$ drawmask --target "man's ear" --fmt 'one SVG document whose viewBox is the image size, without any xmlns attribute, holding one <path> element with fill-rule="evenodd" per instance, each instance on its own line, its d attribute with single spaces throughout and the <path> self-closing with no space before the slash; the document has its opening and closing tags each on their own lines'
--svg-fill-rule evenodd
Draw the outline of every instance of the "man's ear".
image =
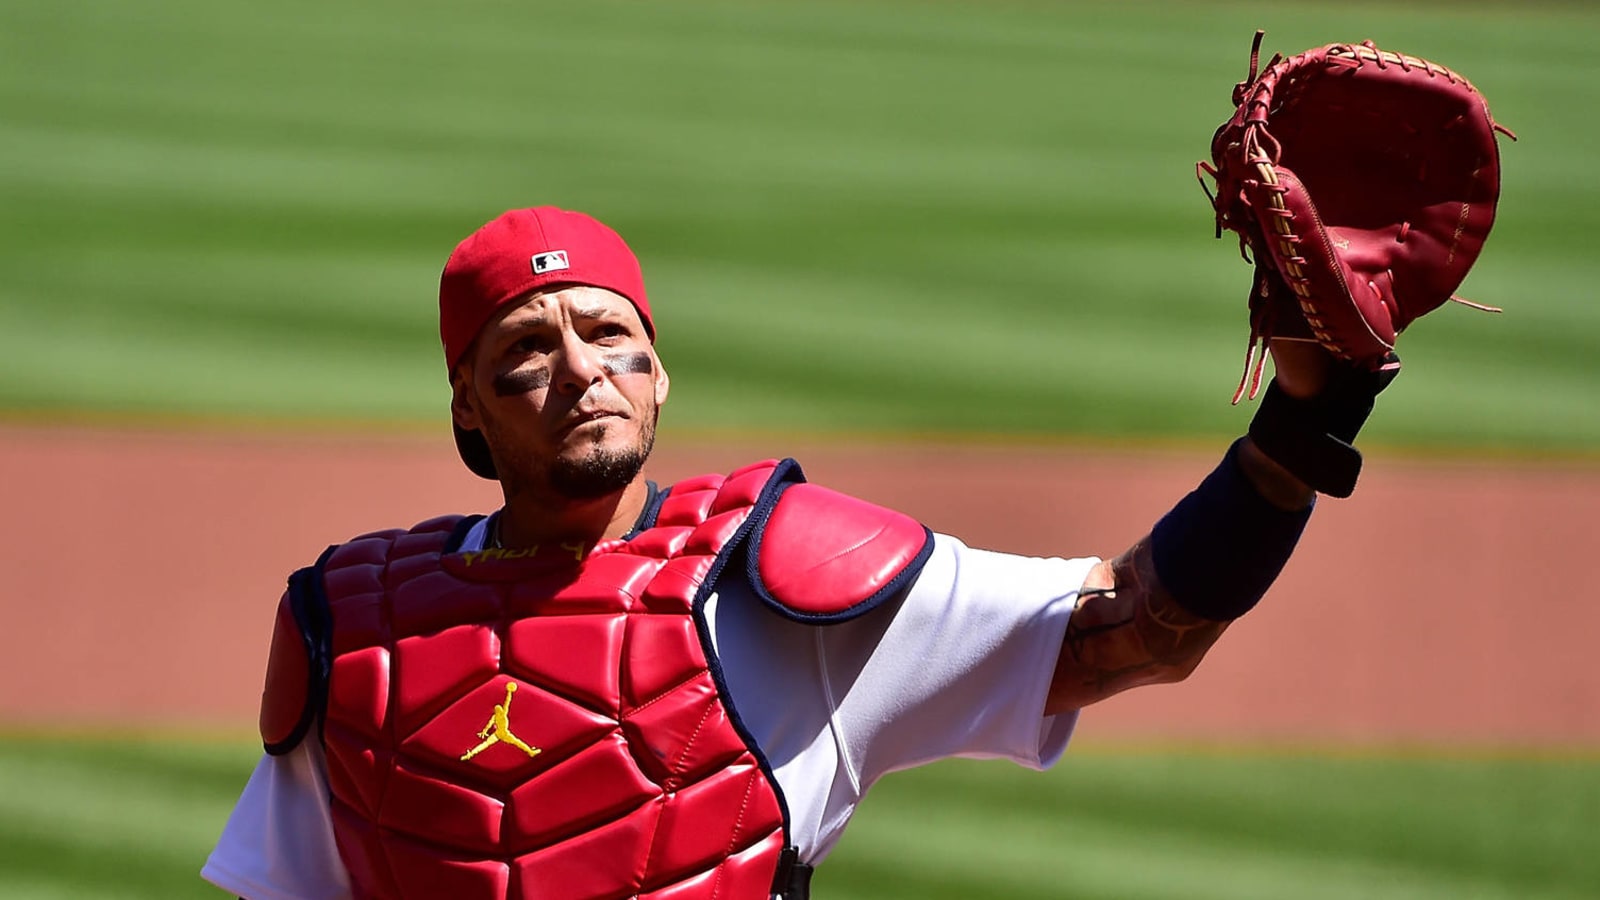
<svg viewBox="0 0 1600 900">
<path fill-rule="evenodd" d="M 467 364 L 457 365 L 452 373 L 451 382 L 452 395 L 451 402 L 451 413 L 455 424 L 466 430 L 481 430 L 481 420 L 477 406 L 477 396 L 472 385 L 472 370 Z"/>
<path fill-rule="evenodd" d="M 664 404 L 668 396 L 670 385 L 670 378 L 664 366 L 657 355 L 655 362 L 655 372 L 654 381 L 656 405 L 660 406 Z"/>
</svg>

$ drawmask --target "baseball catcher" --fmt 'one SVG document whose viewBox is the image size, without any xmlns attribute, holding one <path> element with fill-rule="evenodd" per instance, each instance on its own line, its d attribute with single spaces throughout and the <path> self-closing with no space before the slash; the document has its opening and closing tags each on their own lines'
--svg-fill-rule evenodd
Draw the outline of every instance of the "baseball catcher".
<svg viewBox="0 0 1600 900">
<path fill-rule="evenodd" d="M 1494 121 L 1482 96 L 1464 77 L 1431 61 L 1378 49 L 1372 42 L 1328 45 L 1285 58 L 1277 54 L 1258 72 L 1261 31 L 1256 32 L 1247 78 L 1233 89 L 1234 112 L 1215 132 L 1210 162 L 1197 167 L 1217 180 L 1214 205 L 1218 238 L 1224 228 L 1238 233 L 1242 254 L 1257 267 L 1249 299 L 1250 335 L 1243 375 L 1233 399 L 1257 395 L 1266 354 L 1257 345 L 1273 341 L 1317 342 L 1342 363 L 1334 368 L 1335 389 L 1316 410 L 1294 402 L 1270 385 L 1250 434 L 1261 447 L 1325 494 L 1349 496 L 1361 463 L 1350 442 L 1371 409 L 1372 399 L 1399 371 L 1395 337 L 1413 321 L 1450 301 L 1498 312 L 1453 295 L 1480 253 L 1494 220 L 1501 182 L 1496 132 L 1515 137 Z"/>
<path fill-rule="evenodd" d="M 1002 759 L 1043 770 L 1061 758 L 1082 710 L 1129 689 L 1187 678 L 1228 626 L 1262 599 L 1295 549 L 1320 492 L 1350 494 L 1360 460 L 1350 442 L 1396 367 L 1394 334 L 1450 297 L 1479 251 L 1493 216 L 1498 181 L 1492 120 L 1466 81 L 1437 65 L 1360 46 L 1337 45 L 1271 64 L 1235 90 L 1238 110 L 1213 141 L 1217 221 L 1247 242 L 1256 262 L 1251 347 L 1268 340 L 1277 371 L 1247 434 L 1142 537 L 1117 556 L 1034 557 L 973 547 L 904 513 L 809 482 L 794 459 L 773 459 L 657 485 L 645 471 L 672 382 L 656 345 L 657 320 L 639 260 L 619 233 L 588 214 L 550 206 L 510 209 L 473 231 L 449 256 L 439 282 L 439 329 L 457 449 L 470 472 L 500 482 L 503 506 L 358 535 L 293 573 L 277 607 L 259 718 L 264 753 L 202 875 L 243 898 L 522 900 L 802 900 L 866 793 L 882 776 L 947 757 Z"/>
</svg>

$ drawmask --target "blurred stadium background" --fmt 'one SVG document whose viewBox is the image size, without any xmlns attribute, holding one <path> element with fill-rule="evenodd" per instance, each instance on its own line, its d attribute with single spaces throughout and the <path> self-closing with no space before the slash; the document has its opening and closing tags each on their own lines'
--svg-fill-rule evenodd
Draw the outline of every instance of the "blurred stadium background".
<svg viewBox="0 0 1600 900">
<path fill-rule="evenodd" d="M 1501 220 L 1463 295 L 1509 310 L 1495 319 L 1446 308 L 1406 336 L 1404 389 L 1387 395 L 1364 440 L 1398 457 L 1543 460 L 1563 471 L 1592 472 L 1600 431 L 1597 279 L 1600 13 L 1586 3 L 1380 3 L 710 2 L 245 3 L 238 0 L 0 2 L 0 442 L 36 441 L 41 432 L 275 436 L 438 434 L 446 405 L 431 293 L 448 247 L 502 208 L 549 202 L 598 213 L 631 239 L 647 271 L 675 384 L 665 441 L 760 435 L 839 443 L 921 440 L 1211 448 L 1241 429 L 1249 412 L 1226 406 L 1242 360 L 1247 267 L 1211 234 L 1211 212 L 1192 174 L 1245 69 L 1254 28 L 1278 51 L 1364 38 L 1449 65 L 1470 77 L 1523 142 L 1507 145 Z M 1153 746 L 1090 741 L 1046 777 L 957 762 L 886 780 L 818 878 L 819 898 L 1572 898 L 1600 896 L 1600 755 L 1593 746 Z M 20 684 L 0 685 L 0 897 L 216 897 L 195 875 L 257 755 L 248 722 L 27 716 Z M 85 529 L 137 520 L 74 494 Z M 0 574 L 0 600 L 13 614 L 41 599 Z M 0 501 L 15 516 L 29 471 L 7 470 Z M 61 677 L 93 666 L 59 633 Z M 1550 586 L 1531 576 L 1529 590 L 1592 594 L 1597 583 Z M 1584 532 L 1552 553 L 1600 550 Z"/>
</svg>

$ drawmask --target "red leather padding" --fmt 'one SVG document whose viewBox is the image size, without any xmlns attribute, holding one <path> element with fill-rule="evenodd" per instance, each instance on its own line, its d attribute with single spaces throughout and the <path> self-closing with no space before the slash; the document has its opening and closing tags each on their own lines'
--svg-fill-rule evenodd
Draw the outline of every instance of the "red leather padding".
<svg viewBox="0 0 1600 900">
<path fill-rule="evenodd" d="M 310 679 L 310 662 L 305 642 L 291 606 L 291 596 L 287 591 L 278 604 L 258 719 L 259 730 L 264 744 L 271 748 L 289 741 L 301 727 L 308 714 Z"/>
<path fill-rule="evenodd" d="M 922 524 L 904 514 L 816 485 L 802 483 L 790 486 L 781 494 L 763 529 L 752 538 L 756 587 L 782 612 L 801 621 L 841 621 L 868 610 L 915 576 L 931 551 L 932 535 Z"/>
<path fill-rule="evenodd" d="M 739 900 L 768 897 L 786 845 L 787 822 L 777 786 L 721 693 L 695 611 L 703 584 L 752 534 L 799 468 L 769 460 L 733 473 L 679 483 L 664 497 L 654 524 L 633 540 L 602 542 L 587 557 L 531 552 L 446 552 L 454 520 L 436 520 L 404 535 L 361 538 L 330 553 L 322 567 L 334 647 L 323 731 L 336 838 L 360 900 L 560 900 L 652 897 L 661 900 Z M 520 748 L 491 731 L 496 720 L 536 750 Z"/>
</svg>

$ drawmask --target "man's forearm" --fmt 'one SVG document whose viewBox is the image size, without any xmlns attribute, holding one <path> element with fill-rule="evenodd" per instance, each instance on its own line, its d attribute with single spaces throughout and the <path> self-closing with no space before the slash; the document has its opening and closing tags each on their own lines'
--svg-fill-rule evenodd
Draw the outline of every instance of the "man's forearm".
<svg viewBox="0 0 1600 900">
<path fill-rule="evenodd" d="M 1216 469 L 1157 523 L 1151 534 L 1113 560 L 1097 565 L 1084 585 L 1068 627 L 1053 679 L 1049 712 L 1078 708 L 1138 685 L 1182 681 L 1194 668 L 1232 620 L 1248 611 L 1263 596 L 1291 554 L 1310 515 L 1315 492 L 1244 438 L 1236 443 Z"/>
</svg>

